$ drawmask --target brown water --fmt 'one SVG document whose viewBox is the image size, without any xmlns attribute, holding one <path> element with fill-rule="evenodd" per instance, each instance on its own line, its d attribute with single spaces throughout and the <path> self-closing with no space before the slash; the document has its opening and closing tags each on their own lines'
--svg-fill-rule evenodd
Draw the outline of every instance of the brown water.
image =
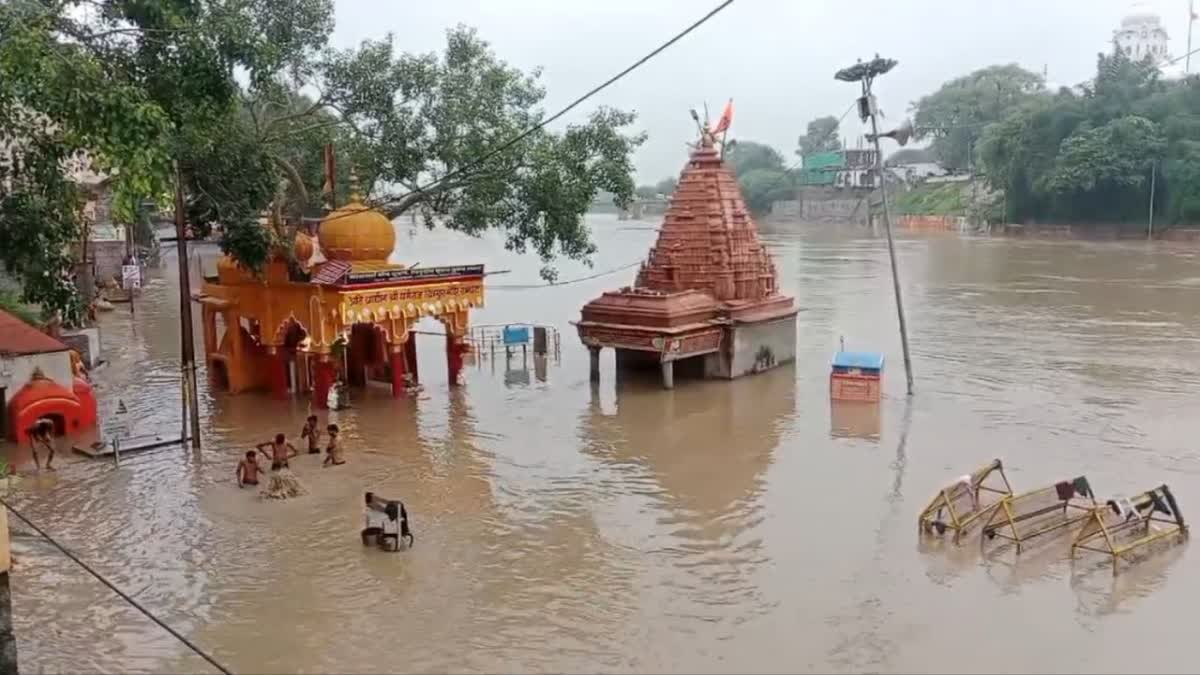
<svg viewBox="0 0 1200 675">
<path fill-rule="evenodd" d="M 917 395 L 906 402 L 885 246 L 859 230 L 780 224 L 763 227 L 785 287 L 801 306 L 797 364 L 733 383 L 683 382 L 671 393 L 637 377 L 615 381 L 609 354 L 598 390 L 588 383 L 586 356 L 569 325 L 584 300 L 631 280 L 632 271 L 549 290 L 491 290 L 476 322 L 539 321 L 563 330 L 562 363 L 506 372 L 503 363 L 468 368 L 466 387 L 450 392 L 437 337 L 420 338 L 423 393 L 415 402 L 372 394 L 334 417 L 344 430 L 350 463 L 327 471 L 305 455 L 293 463 L 310 496 L 265 504 L 232 483 L 238 454 L 277 431 L 298 434 L 307 404 L 202 393 L 204 451 L 170 449 L 110 464 L 76 460 L 19 486 L 15 504 L 235 672 L 520 671 L 1140 671 L 1195 671 L 1193 604 L 1200 594 L 1195 552 L 1185 544 L 1163 549 L 1114 576 L 1099 556 L 1069 564 L 1062 538 L 1023 553 L 918 546 L 915 515 L 940 484 L 994 457 L 1003 457 L 1018 490 L 1085 472 L 1101 494 L 1141 491 L 1166 480 L 1187 510 L 1200 514 L 1200 414 L 1200 259 L 1191 248 L 935 237 L 898 242 L 912 334 Z M 204 670 L 205 664 L 44 543 L 17 529 L 14 606 L 22 664 L 26 672 Z M 176 289 L 170 264 L 150 280 L 133 325 L 122 311 L 102 319 L 109 366 L 96 374 L 105 411 L 125 400 L 135 433 L 178 429 Z M 498 284 L 536 282 L 537 262 L 507 254 L 497 239 L 474 240 L 402 227 L 399 249 L 422 264 L 483 261 L 514 273 L 490 278 Z M 880 413 L 829 406 L 827 367 L 841 335 L 852 348 L 886 350 L 889 363 Z M 364 488 L 407 501 L 417 538 L 415 550 L 394 554 L 362 549 L 357 539 Z M 600 272 L 640 258 L 653 238 L 652 226 L 596 217 Z M 590 273 L 566 265 L 562 279 Z"/>
</svg>

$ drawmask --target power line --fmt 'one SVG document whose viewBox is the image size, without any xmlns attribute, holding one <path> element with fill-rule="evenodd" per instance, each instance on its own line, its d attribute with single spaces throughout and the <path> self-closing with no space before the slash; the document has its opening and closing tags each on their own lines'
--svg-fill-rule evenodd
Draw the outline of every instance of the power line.
<svg viewBox="0 0 1200 675">
<path fill-rule="evenodd" d="M 595 279 L 622 271 L 641 265 L 643 261 L 640 259 L 631 263 L 587 276 L 560 282 L 555 282 L 543 284 L 507 284 L 487 285 L 487 289 L 506 290 L 527 290 L 558 287 L 578 283 Z"/>
<path fill-rule="evenodd" d="M 0 497 L 0 503 L 27 525 L 61 552 L 136 609 L 185 645 L 224 675 L 232 675 L 231 671 L 220 664 L 216 660 L 149 611 L 97 572 L 62 545 L 56 541 L 6 501 Z"/>
<path fill-rule="evenodd" d="M 414 193 L 423 193 L 471 169 L 475 168 L 511 147 L 560 118 L 584 102 L 626 76 L 695 30 L 732 4 L 734 0 L 724 0 L 723 2 L 668 40 L 626 68 L 573 101 L 553 115 L 532 126 L 473 161 L 450 172 L 395 199 L 403 199 Z"/>
<path fill-rule="evenodd" d="M 801 158 L 795 162 L 789 167 L 784 169 L 783 171 L 776 179 L 764 192 L 769 192 L 775 188 L 782 180 L 803 164 L 803 155 Z M 842 114 L 838 119 L 838 123 L 839 127 L 841 123 L 851 110 L 855 108 L 858 100 L 854 100 L 850 105 Z"/>
</svg>

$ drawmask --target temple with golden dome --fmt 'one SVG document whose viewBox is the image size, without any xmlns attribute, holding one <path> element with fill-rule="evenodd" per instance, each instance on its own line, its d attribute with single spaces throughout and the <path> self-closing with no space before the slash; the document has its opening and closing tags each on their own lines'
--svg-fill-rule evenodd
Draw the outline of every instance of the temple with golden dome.
<svg viewBox="0 0 1200 675">
<path fill-rule="evenodd" d="M 426 316 L 445 325 L 447 364 L 451 386 L 459 383 L 470 310 L 483 305 L 483 265 L 425 268 L 393 263 L 396 231 L 387 216 L 362 204 L 355 185 L 349 203 L 327 214 L 320 223 L 315 242 L 303 232 L 296 236 L 293 253 L 309 277 L 303 280 L 289 270 L 287 258 L 276 251 L 258 276 L 249 272 L 227 255 L 218 262 L 216 277 L 208 277 L 193 298 L 201 305 L 204 341 L 208 371 L 215 386 L 233 393 L 269 389 L 277 398 L 311 391 L 314 407 L 324 408 L 330 388 L 339 379 L 351 386 L 364 386 L 371 381 L 390 383 L 393 396 L 404 396 L 406 382 L 417 378 L 416 345 L 412 326 Z"/>
<path fill-rule="evenodd" d="M 780 293 L 773 262 L 758 238 L 757 228 L 746 207 L 735 177 L 724 163 L 711 133 L 704 132 L 680 175 L 657 238 L 632 287 L 607 292 L 585 304 L 576 326 L 582 342 L 590 349 L 592 379 L 599 379 L 600 349 L 614 348 L 619 366 L 649 364 L 660 366 L 664 388 L 673 388 L 677 368 L 699 377 L 731 379 L 794 361 L 796 348 L 796 308 L 792 297 Z"/>
</svg>

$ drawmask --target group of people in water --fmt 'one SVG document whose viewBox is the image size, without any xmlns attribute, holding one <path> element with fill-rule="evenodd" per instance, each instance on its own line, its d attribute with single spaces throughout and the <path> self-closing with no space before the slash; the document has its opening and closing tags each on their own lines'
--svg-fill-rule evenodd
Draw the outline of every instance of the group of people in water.
<svg viewBox="0 0 1200 675">
<path fill-rule="evenodd" d="M 258 458 L 259 452 L 269 461 L 271 470 L 276 471 L 289 468 L 289 460 L 299 454 L 295 447 L 287 440 L 285 434 L 279 433 L 270 441 L 258 444 L 254 450 L 247 451 L 244 458 L 239 463 L 236 470 L 237 482 L 240 487 L 259 485 L 259 476 L 262 471 Z M 345 463 L 339 438 L 340 432 L 338 425 L 330 423 L 326 427 L 327 439 L 323 467 L 339 466 Z M 307 440 L 308 454 L 321 454 L 321 432 L 316 415 L 309 415 L 301 432 L 301 438 Z"/>
</svg>

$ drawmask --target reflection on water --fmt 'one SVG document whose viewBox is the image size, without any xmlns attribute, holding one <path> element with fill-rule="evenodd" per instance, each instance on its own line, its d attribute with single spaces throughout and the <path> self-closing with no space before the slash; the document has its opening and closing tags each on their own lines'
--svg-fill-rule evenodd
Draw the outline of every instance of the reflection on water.
<svg viewBox="0 0 1200 675">
<path fill-rule="evenodd" d="M 278 431 L 298 436 L 308 404 L 253 395 L 232 398 L 202 389 L 204 450 L 169 449 L 124 459 L 120 468 L 65 457 L 60 472 L 24 481 L 14 502 L 150 608 L 238 672 L 741 671 L 1190 671 L 1190 604 L 1200 591 L 1190 546 L 1169 546 L 1112 576 L 1106 559 L 1068 560 L 1066 539 L 1053 536 L 1024 554 L 917 541 L 915 514 L 946 480 L 1000 456 L 1017 491 L 1083 472 L 1105 494 L 1167 481 L 1186 507 L 1200 495 L 1195 394 L 1200 388 L 1200 258 L 1190 249 L 1140 245 L 933 237 L 897 241 L 910 315 L 917 396 L 906 403 L 901 369 L 886 372 L 881 404 L 849 407 L 828 401 L 828 360 L 841 338 L 901 364 L 885 248 L 861 230 L 776 223 L 763 227 L 786 290 L 801 306 L 796 364 L 732 383 L 695 381 L 669 392 L 637 374 L 588 382 L 586 356 L 568 323 L 584 300 L 629 281 L 633 272 L 548 289 L 491 291 L 477 323 L 536 322 L 556 326 L 564 336 L 561 362 L 516 359 L 467 367 L 465 388 L 449 391 L 439 337 L 419 335 L 421 394 L 395 401 L 382 390 L 357 391 L 352 408 L 327 415 L 342 427 L 349 463 L 327 470 L 306 454 L 293 463 L 308 497 L 267 504 L 232 483 L 238 455 Z M 15 527 L 14 604 L 22 663 L 29 672 L 204 670 L 203 663 L 40 541 Z M 125 401 L 132 433 L 179 429 L 176 293 L 171 262 L 149 280 L 134 325 L 123 312 L 102 317 L 109 366 L 95 374 L 103 412 Z M 473 240 L 402 226 L 400 255 L 429 265 L 478 261 L 513 271 L 505 284 L 537 283 L 537 264 L 506 252 L 498 239 Z M 361 548 L 357 537 L 364 489 L 406 500 L 418 542 L 399 555 Z M 618 268 L 642 256 L 655 233 L 597 217 L 598 269 Z M 566 264 L 564 280 L 592 273 Z"/>
</svg>

